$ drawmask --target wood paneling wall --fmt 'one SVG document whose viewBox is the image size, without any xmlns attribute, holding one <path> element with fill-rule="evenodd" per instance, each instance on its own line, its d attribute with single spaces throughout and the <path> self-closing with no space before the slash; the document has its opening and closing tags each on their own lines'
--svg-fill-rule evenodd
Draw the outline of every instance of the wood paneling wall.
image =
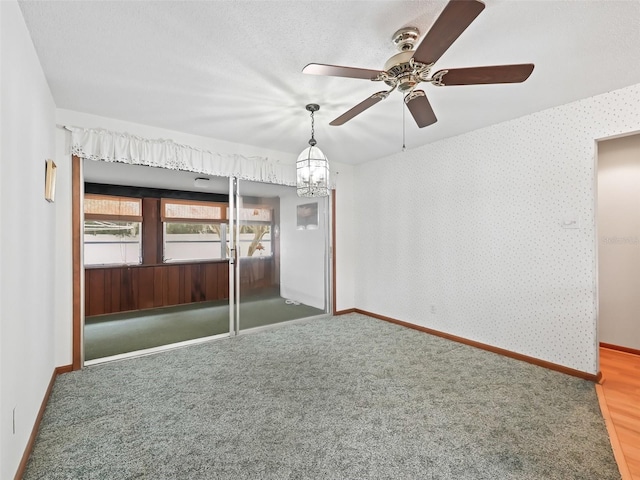
<svg viewBox="0 0 640 480">
<path fill-rule="evenodd" d="M 90 316 L 208 301 L 229 299 L 229 265 L 227 261 L 103 267 L 85 268 L 85 315 Z M 275 274 L 273 257 L 241 258 L 241 287 L 243 294 L 254 293 L 264 290 L 277 288 L 278 284 Z"/>
<path fill-rule="evenodd" d="M 166 264 L 143 266 L 122 266 L 85 269 L 85 315 L 89 316 L 160 307 L 197 302 L 228 299 L 229 293 L 229 264 L 225 261 L 220 262 L 177 264 Z"/>
<path fill-rule="evenodd" d="M 275 274 L 274 257 L 245 257 L 240 259 L 240 284 L 241 294 L 243 295 L 265 289 L 270 289 L 278 285 Z"/>
</svg>

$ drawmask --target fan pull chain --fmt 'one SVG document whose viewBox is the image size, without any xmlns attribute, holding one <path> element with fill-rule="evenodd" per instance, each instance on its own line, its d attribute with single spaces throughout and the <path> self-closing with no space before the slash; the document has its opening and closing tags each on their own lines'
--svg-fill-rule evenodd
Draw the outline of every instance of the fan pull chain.
<svg viewBox="0 0 640 480">
<path fill-rule="evenodd" d="M 402 107 L 402 131 L 403 139 L 402 148 L 402 152 L 405 152 L 406 148 L 406 140 L 405 119 L 405 113 L 404 102 L 401 103 Z"/>
</svg>

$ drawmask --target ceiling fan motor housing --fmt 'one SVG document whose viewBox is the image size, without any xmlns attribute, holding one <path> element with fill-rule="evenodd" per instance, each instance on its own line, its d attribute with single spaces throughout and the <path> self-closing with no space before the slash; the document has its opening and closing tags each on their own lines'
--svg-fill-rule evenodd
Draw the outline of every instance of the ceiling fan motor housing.
<svg viewBox="0 0 640 480">
<path fill-rule="evenodd" d="M 393 86 L 397 84 L 397 89 L 402 92 L 410 91 L 422 80 L 418 77 L 415 66 L 409 63 L 415 53 L 414 48 L 418 41 L 420 34 L 419 30 L 415 27 L 406 27 L 398 30 L 392 35 L 392 41 L 400 52 L 389 59 L 384 65 L 384 69 L 391 78 L 385 81 L 389 86 Z"/>
<path fill-rule="evenodd" d="M 391 86 L 393 86 L 397 81 L 397 89 L 400 91 L 407 91 L 412 89 L 421 81 L 417 76 L 414 66 L 410 62 L 414 53 L 412 50 L 407 50 L 391 57 L 384 65 L 384 69 L 388 74 L 392 78 L 384 82 Z"/>
</svg>

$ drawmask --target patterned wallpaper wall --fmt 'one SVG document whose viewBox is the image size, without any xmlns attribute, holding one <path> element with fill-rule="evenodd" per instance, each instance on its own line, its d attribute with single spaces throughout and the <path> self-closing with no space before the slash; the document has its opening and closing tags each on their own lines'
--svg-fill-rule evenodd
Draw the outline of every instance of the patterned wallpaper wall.
<svg viewBox="0 0 640 480">
<path fill-rule="evenodd" d="M 461 135 L 360 166 L 355 169 L 356 307 L 587 372 L 597 373 L 596 326 L 594 202 L 594 169 L 595 139 L 640 130 L 640 84 Z M 563 228 L 563 224 L 575 220 L 579 228 Z"/>
</svg>

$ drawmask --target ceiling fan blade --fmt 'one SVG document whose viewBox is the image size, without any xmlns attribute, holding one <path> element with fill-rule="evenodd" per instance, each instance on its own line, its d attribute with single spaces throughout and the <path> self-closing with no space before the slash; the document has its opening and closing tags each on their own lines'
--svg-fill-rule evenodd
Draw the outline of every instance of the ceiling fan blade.
<svg viewBox="0 0 640 480">
<path fill-rule="evenodd" d="M 525 81 L 531 74 L 534 68 L 534 64 L 516 64 L 512 65 L 507 65 L 476 67 L 462 68 L 443 70 L 435 73 L 433 77 L 438 79 L 434 84 L 440 86 L 465 85 L 486 84 L 513 83 L 519 83 Z"/>
<path fill-rule="evenodd" d="M 435 114 L 423 90 L 414 90 L 405 97 L 405 103 L 417 124 L 421 128 L 432 124 L 437 121 Z"/>
<path fill-rule="evenodd" d="M 484 3 L 477 0 L 450 0 L 427 34 L 425 36 L 417 48 L 413 57 L 415 61 L 426 64 L 431 64 L 435 63 L 482 11 L 485 7 Z"/>
<path fill-rule="evenodd" d="M 384 91 L 375 93 L 343 114 L 332 121 L 330 125 L 334 126 L 338 126 L 342 125 L 367 109 L 371 107 L 379 102 L 388 96 L 388 92 Z"/>
<path fill-rule="evenodd" d="M 318 64 L 310 63 L 303 68 L 302 72 L 306 74 L 329 76 L 333 76 L 373 80 L 384 71 L 332 65 Z"/>
</svg>

